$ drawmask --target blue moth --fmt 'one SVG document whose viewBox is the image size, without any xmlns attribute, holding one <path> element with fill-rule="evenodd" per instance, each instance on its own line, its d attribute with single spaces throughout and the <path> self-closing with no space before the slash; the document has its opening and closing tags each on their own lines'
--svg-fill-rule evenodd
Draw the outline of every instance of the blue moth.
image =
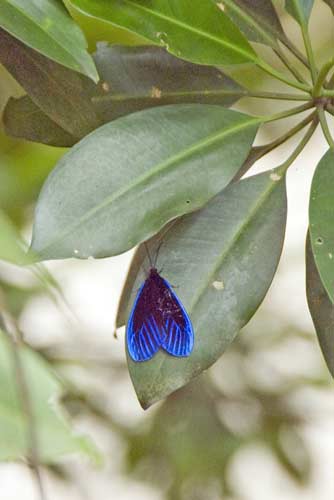
<svg viewBox="0 0 334 500">
<path fill-rule="evenodd" d="M 186 357 L 191 354 L 194 343 L 194 331 L 189 316 L 167 280 L 163 278 L 155 267 L 151 267 L 148 275 L 138 292 L 127 324 L 126 337 L 127 348 L 130 356 L 135 362 L 142 362 L 151 359 L 158 350 L 162 349 L 172 356 L 181 357 Z"/>
</svg>

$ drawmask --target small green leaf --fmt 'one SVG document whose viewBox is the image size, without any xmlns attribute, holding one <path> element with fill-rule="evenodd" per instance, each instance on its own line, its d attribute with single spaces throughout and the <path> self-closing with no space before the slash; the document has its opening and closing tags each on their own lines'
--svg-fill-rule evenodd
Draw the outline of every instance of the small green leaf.
<svg viewBox="0 0 334 500">
<path fill-rule="evenodd" d="M 57 401 L 62 390 L 62 386 L 45 361 L 30 349 L 26 347 L 20 347 L 18 350 L 29 392 L 37 435 L 39 458 L 42 463 L 53 463 L 60 459 L 64 454 L 75 453 L 86 454 L 96 461 L 100 459 L 95 447 L 87 438 L 74 434 Z M 0 331 L 0 440 L 1 444 L 0 451 L 0 460 L 15 460 L 27 457 L 29 452 L 28 428 L 28 420 L 22 406 L 13 359 L 12 347 L 4 333 Z"/>
<path fill-rule="evenodd" d="M 24 81 L 28 92 L 32 91 L 36 104 L 27 96 L 16 100 L 11 99 L 5 108 L 4 121 L 6 132 L 14 136 L 58 146 L 71 146 L 89 132 L 97 127 L 96 116 L 97 114 L 99 125 L 139 110 L 168 104 L 194 102 L 213 104 L 231 105 L 242 96 L 247 95 L 247 90 L 215 68 L 203 65 L 196 65 L 176 58 L 163 49 L 155 46 L 135 47 L 112 46 L 99 42 L 96 52 L 93 56 L 101 79 L 100 84 L 93 86 L 90 80 L 82 78 L 53 62 L 47 61 L 53 80 L 41 82 L 40 71 L 33 65 L 30 80 L 34 80 L 30 86 Z M 72 112 L 72 103 L 77 105 L 77 112 Z M 77 137 L 65 131 L 72 128 Z M 66 98 L 64 98 L 63 83 L 66 83 Z M 87 107 L 91 109 L 90 113 L 82 114 Z M 38 104 L 49 116 L 39 111 Z"/>
<path fill-rule="evenodd" d="M 320 278 L 318 270 L 316 266 L 310 242 L 310 237 L 308 232 L 306 243 L 306 286 L 308 305 L 317 334 L 321 349 L 331 375 L 334 377 L 334 305 L 330 300 Z"/>
<path fill-rule="evenodd" d="M 314 0 L 286 0 L 286 8 L 289 13 L 294 17 L 297 22 L 301 25 L 307 26 L 310 17 L 314 2 Z"/>
<path fill-rule="evenodd" d="M 26 252 L 23 245 L 22 240 L 17 230 L 14 225 L 11 221 L 1 209 L 0 212 L 0 260 L 4 260 L 13 264 L 20 265 L 25 265 L 30 263 L 31 261 Z"/>
<path fill-rule="evenodd" d="M 105 257 L 121 253 L 156 233 L 171 219 L 199 208 L 226 186 L 240 168 L 248 153 L 261 120 L 218 106 L 190 104 L 166 106 L 139 112 L 119 119 L 98 129 L 80 142 L 61 160 L 44 185 L 37 204 L 33 234 L 32 249 L 45 259 L 52 259 L 72 257 L 86 258 L 90 256 Z"/>
<path fill-rule="evenodd" d="M 61 127 L 44 113 L 31 99 L 28 95 L 16 99 L 11 97 L 6 105 L 3 115 L 3 120 L 6 134 L 11 136 L 55 146 L 66 147 L 70 147 L 76 143 L 77 139 Z"/>
<path fill-rule="evenodd" d="M 0 61 L 12 75 L 18 81 L 31 97 L 35 104 L 39 107 L 54 121 L 68 132 L 79 138 L 86 134 L 99 125 L 96 114 L 91 105 L 87 88 L 87 81 L 93 87 L 93 83 L 88 78 L 57 64 L 25 45 L 5 31 L 0 29 Z M 69 87 L 73 90 L 68 92 Z"/>
<path fill-rule="evenodd" d="M 250 41 L 266 44 L 276 48 L 278 44 L 277 39 L 285 39 L 285 34 L 275 9 L 271 0 L 224 0 L 220 2 L 216 0 L 217 5 L 224 6 L 224 11 L 233 21 L 247 37 Z"/>
<path fill-rule="evenodd" d="M 226 64 L 237 64 L 257 61 L 257 56 L 246 39 L 224 13 L 212 1 L 194 0 L 171 0 L 167 1 L 160 0 L 71 0 L 71 3 L 84 12 L 98 18 L 108 21 L 117 26 L 123 27 L 144 37 L 154 43 L 165 47 L 176 56 L 196 63 L 221 65 Z"/>
<path fill-rule="evenodd" d="M 330 149 L 323 157 L 317 166 L 314 175 L 311 188 L 309 210 L 310 232 L 311 245 L 319 275 L 331 301 L 334 302 L 334 228 L 333 224 L 334 218 L 334 206 L 333 202 L 334 192 L 334 153 Z"/>
<path fill-rule="evenodd" d="M 188 358 L 175 358 L 160 350 L 149 362 L 135 363 L 128 357 L 129 371 L 140 403 L 145 408 L 184 385 L 215 362 L 222 354 L 243 326 L 247 323 L 261 303 L 270 285 L 277 267 L 283 244 L 286 220 L 286 203 L 285 180 L 281 178 L 278 170 L 254 176 L 230 185 L 201 210 L 177 220 L 163 233 L 158 265 L 163 264 L 163 276 L 177 288 L 177 293 L 191 317 L 195 333 L 194 350 Z M 122 300 L 127 302 L 126 306 L 121 302 L 121 308 L 129 313 L 136 291 L 145 278 L 144 269 L 149 267 L 147 256 L 137 276 L 130 271 L 133 285 L 131 298 L 123 296 Z M 154 238 L 149 243 L 150 251 L 154 256 L 158 239 Z M 140 249 L 141 255 L 134 260 L 139 262 L 144 251 Z"/>
<path fill-rule="evenodd" d="M 87 44 L 83 34 L 77 24 L 73 21 L 60 1 L 56 0 L 2 0 L 0 12 L 0 26 L 23 43 L 47 57 L 69 68 L 84 74 L 97 82 L 98 77 L 93 60 L 86 50 Z"/>
</svg>

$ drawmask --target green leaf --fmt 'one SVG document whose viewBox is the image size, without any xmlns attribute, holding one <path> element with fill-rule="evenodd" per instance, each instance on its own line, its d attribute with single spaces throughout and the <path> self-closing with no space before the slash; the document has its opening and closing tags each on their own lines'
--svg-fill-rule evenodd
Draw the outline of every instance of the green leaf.
<svg viewBox="0 0 334 500">
<path fill-rule="evenodd" d="M 189 104 L 166 106 L 139 112 L 119 119 L 98 129 L 80 142 L 61 160 L 44 185 L 37 204 L 33 234 L 32 249 L 45 259 L 76 257 L 106 257 L 124 252 L 157 232 L 171 219 L 199 208 L 226 186 L 240 168 L 248 153 L 261 120 L 217 106 Z"/>
<path fill-rule="evenodd" d="M 18 265 L 22 265 L 27 264 L 32 261 L 28 256 L 25 250 L 23 245 L 22 240 L 15 226 L 2 210 L 0 210 L 0 259 Z"/>
<path fill-rule="evenodd" d="M 77 139 L 61 127 L 50 118 L 32 101 L 28 95 L 16 99 L 11 97 L 5 107 L 3 115 L 3 121 L 6 134 L 15 137 L 55 146 L 68 147 L 74 145 Z"/>
<path fill-rule="evenodd" d="M 166 47 L 168 51 L 179 57 L 196 63 L 221 65 L 226 64 L 237 64 L 257 61 L 257 56 L 246 39 L 224 13 L 212 1 L 194 0 L 171 0 L 167 2 L 163 0 L 71 0 L 71 3 L 81 10 L 93 16 L 110 22 L 117 26 L 123 27 L 144 37 L 156 44 Z"/>
<path fill-rule="evenodd" d="M 286 0 L 286 3 L 285 3 L 287 11 L 292 15 L 299 24 L 305 26 L 308 24 L 312 9 L 313 8 L 314 0 Z"/>
<path fill-rule="evenodd" d="M 140 403 L 145 408 L 184 385 L 215 362 L 222 354 L 243 326 L 247 323 L 261 303 L 270 285 L 277 267 L 283 244 L 286 220 L 286 200 L 285 181 L 276 170 L 248 178 L 232 184 L 216 197 L 204 209 L 179 219 L 163 233 L 158 265 L 163 264 L 163 276 L 177 288 L 177 293 L 191 317 L 195 333 L 194 349 L 189 358 L 173 358 L 161 350 L 149 362 L 135 363 L 128 357 L 129 371 Z M 133 284 L 131 299 L 123 296 L 120 307 L 129 313 L 136 291 L 145 278 L 144 269 L 149 267 L 147 256 L 137 276 L 130 271 L 131 280 Z M 150 253 L 154 255 L 157 247 L 158 239 L 154 237 L 149 243 Z M 141 255 L 135 257 L 137 264 L 144 252 L 140 249 Z"/>
<path fill-rule="evenodd" d="M 82 78 L 78 79 L 76 74 L 67 74 L 68 70 L 55 63 L 48 62 L 51 72 L 58 81 L 45 82 L 39 87 L 39 79 L 32 87 L 35 94 L 36 103 L 48 110 L 49 117 L 39 111 L 38 106 L 26 96 L 17 100 L 11 99 L 5 108 L 4 121 L 6 132 L 14 136 L 58 146 L 70 146 L 96 127 L 96 121 L 85 117 L 82 132 L 76 127 L 76 137 L 63 130 L 72 122 L 77 123 L 78 113 L 69 113 L 68 100 L 78 104 L 79 112 L 89 106 L 98 117 L 99 125 L 139 110 L 168 104 L 190 102 L 230 105 L 243 95 L 247 95 L 247 90 L 215 68 L 203 65 L 197 65 L 178 59 L 158 46 L 134 47 L 111 46 L 104 43 L 99 43 L 94 58 L 101 80 L 99 85 L 93 86 L 89 80 Z M 61 117 L 63 128 L 52 121 L 54 110 L 60 110 L 64 116 Z M 64 99 L 62 84 L 71 80 L 71 85 L 66 87 L 66 99 Z M 43 98 L 50 86 L 47 102 L 40 102 L 40 94 Z M 80 87 L 84 87 L 80 97 Z M 34 75 L 39 74 L 34 70 Z"/>
<path fill-rule="evenodd" d="M 308 232 L 306 243 L 306 288 L 308 304 L 309 308 L 317 334 L 321 349 L 331 375 L 334 377 L 334 305 L 330 300 L 320 278 L 318 270 L 316 266 L 310 242 L 310 237 Z"/>
<path fill-rule="evenodd" d="M 57 401 L 63 388 L 44 360 L 30 349 L 26 347 L 19 347 L 19 354 L 28 388 L 37 434 L 39 457 L 42 463 L 51 463 L 60 459 L 64 454 L 75 453 L 86 454 L 95 460 L 99 460 L 99 456 L 93 444 L 86 438 L 74 434 Z M 11 345 L 3 332 L 0 331 L 0 438 L 1 445 L 0 450 L 0 460 L 16 460 L 28 455 L 29 450 L 28 431 L 28 419 L 23 409 L 18 386 L 12 349 Z"/>
<path fill-rule="evenodd" d="M 225 0 L 216 2 L 240 29 L 246 36 L 249 40 L 269 45 L 276 48 L 278 44 L 277 39 L 285 39 L 285 34 L 275 9 L 271 0 Z"/>
<path fill-rule="evenodd" d="M 60 65 L 55 64 L 47 58 L 23 44 L 5 31 L 0 29 L 0 61 L 29 94 L 35 103 L 39 107 L 54 121 L 68 132 L 79 138 L 88 133 L 99 124 L 96 114 L 91 105 L 87 88 L 87 82 L 93 85 L 87 78 Z M 71 94 L 67 91 L 71 88 Z"/>
<path fill-rule="evenodd" d="M 51 59 L 67 67 L 84 74 L 97 82 L 98 76 L 94 64 L 86 49 L 87 45 L 83 34 L 77 24 L 73 21 L 60 1 L 56 0 L 2 0 L 0 12 L 0 26 L 5 30 L 25 44 Z"/>
<path fill-rule="evenodd" d="M 334 302 L 334 229 L 333 225 L 334 215 L 334 206 L 333 202 L 334 192 L 334 154 L 330 149 L 323 157 L 317 166 L 314 175 L 311 188 L 309 210 L 310 232 L 311 245 L 319 275 L 331 301 Z"/>
</svg>

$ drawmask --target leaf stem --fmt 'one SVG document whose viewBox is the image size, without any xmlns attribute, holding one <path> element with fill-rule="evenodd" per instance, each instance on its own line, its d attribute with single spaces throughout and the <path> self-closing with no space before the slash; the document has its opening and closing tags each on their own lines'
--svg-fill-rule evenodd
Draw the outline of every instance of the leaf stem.
<svg viewBox="0 0 334 500">
<path fill-rule="evenodd" d="M 287 48 L 288 48 L 293 55 L 308 69 L 309 69 L 309 63 L 307 59 L 305 57 L 293 43 L 287 38 L 280 38 L 281 43 Z"/>
<path fill-rule="evenodd" d="M 329 91 L 325 89 L 322 92 L 322 87 L 324 84 L 327 76 L 329 72 L 334 65 L 334 58 L 333 58 L 323 65 L 320 71 L 314 86 L 313 95 L 316 97 L 320 96 L 321 94 L 327 96 Z M 332 90 L 333 94 L 334 96 L 334 90 L 333 92 Z"/>
<path fill-rule="evenodd" d="M 310 66 L 310 70 L 313 84 L 315 84 L 315 83 L 317 79 L 317 75 L 318 71 L 316 66 L 314 54 L 313 49 L 311 42 L 307 23 L 305 21 L 301 22 L 301 29 L 304 43 L 306 51 Z"/>
<path fill-rule="evenodd" d="M 302 151 L 311 138 L 316 129 L 318 124 L 318 120 L 317 116 L 315 116 L 309 128 L 302 139 L 298 144 L 294 151 L 292 153 L 285 162 L 282 163 L 277 169 L 283 174 L 285 173 Z"/>
<path fill-rule="evenodd" d="M 317 111 L 320 123 L 325 137 L 331 149 L 334 151 L 334 141 L 329 128 L 325 113 L 323 106 L 317 106 Z"/>
<path fill-rule="evenodd" d="M 270 65 L 263 60 L 261 59 L 257 59 L 254 63 L 264 71 L 276 79 L 277 79 L 283 82 L 292 87 L 296 88 L 305 92 L 311 93 L 312 92 L 312 88 L 308 85 L 303 83 L 293 81 L 288 78 L 282 73 L 278 71 Z"/>
<path fill-rule="evenodd" d="M 275 53 L 286 67 L 296 79 L 299 82 L 307 85 L 308 84 L 306 80 L 303 76 L 293 64 L 287 57 L 278 45 L 277 49 L 273 49 Z"/>
<path fill-rule="evenodd" d="M 308 102 L 300 106 L 295 107 L 273 115 L 259 117 L 260 120 L 264 123 L 266 123 L 278 120 L 292 116 L 307 110 L 313 107 L 314 107 L 314 105 L 313 101 L 308 101 Z"/>
<path fill-rule="evenodd" d="M 284 134 L 273 141 L 264 145 L 260 146 L 256 146 L 252 148 L 247 158 L 241 168 L 237 173 L 234 180 L 240 179 L 251 167 L 254 163 L 270 152 L 278 147 L 283 144 L 291 138 L 317 117 L 317 111 L 313 111 L 312 113 L 299 123 Z"/>
</svg>

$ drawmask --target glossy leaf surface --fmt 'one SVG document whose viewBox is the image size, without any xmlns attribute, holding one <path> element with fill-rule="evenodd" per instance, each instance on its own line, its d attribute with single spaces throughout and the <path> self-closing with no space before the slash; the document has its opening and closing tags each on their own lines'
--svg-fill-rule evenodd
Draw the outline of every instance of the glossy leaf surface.
<svg viewBox="0 0 334 500">
<path fill-rule="evenodd" d="M 0 27 L 1 27 L 28 46 L 34 49 L 49 58 L 67 67 L 84 74 L 97 82 L 98 76 L 93 61 L 91 57 L 86 50 L 87 44 L 83 34 L 78 26 L 69 15 L 62 3 L 57 0 L 2 0 L 0 11 Z"/>
<path fill-rule="evenodd" d="M 199 208 L 226 186 L 238 171 L 247 156 L 260 122 L 255 118 L 217 106 L 189 104 L 161 107 L 132 114 L 101 127 L 78 143 L 71 151 L 62 158 L 45 183 L 37 204 L 33 234 L 32 249 L 45 259 L 73 257 L 106 257 L 124 252 L 157 232 L 171 219 Z"/>
<path fill-rule="evenodd" d="M 163 0 L 71 0 L 72 5 L 91 15 L 105 20 L 136 33 L 156 44 L 166 47 L 168 51 L 181 58 L 203 64 L 238 64 L 257 60 L 257 56 L 249 44 L 247 40 L 225 14 L 212 1 L 194 0 L 171 0 L 167 2 Z"/>
</svg>

